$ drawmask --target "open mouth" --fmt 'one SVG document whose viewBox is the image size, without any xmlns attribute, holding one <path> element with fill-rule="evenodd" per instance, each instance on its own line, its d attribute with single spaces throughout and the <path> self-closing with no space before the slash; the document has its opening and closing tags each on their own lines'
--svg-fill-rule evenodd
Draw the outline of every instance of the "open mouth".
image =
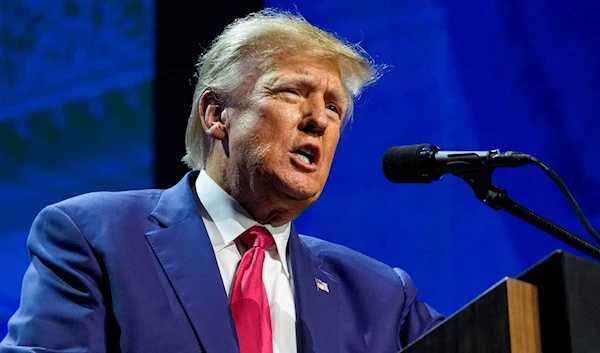
<svg viewBox="0 0 600 353">
<path fill-rule="evenodd" d="M 301 161 L 308 164 L 312 164 L 314 159 L 314 157 L 309 153 L 305 151 L 299 150 L 298 150 L 293 153 L 301 160 Z"/>
<path fill-rule="evenodd" d="M 311 145 L 305 145 L 292 152 L 300 161 L 306 164 L 311 165 L 316 165 L 318 162 L 319 154 L 318 147 Z"/>
</svg>

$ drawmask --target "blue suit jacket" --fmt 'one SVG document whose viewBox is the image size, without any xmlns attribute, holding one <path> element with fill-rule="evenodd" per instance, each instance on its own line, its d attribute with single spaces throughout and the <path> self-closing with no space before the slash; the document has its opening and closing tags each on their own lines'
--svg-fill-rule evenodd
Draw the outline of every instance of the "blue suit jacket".
<svg viewBox="0 0 600 353">
<path fill-rule="evenodd" d="M 28 241 L 31 263 L 24 277 L 20 308 L 9 321 L 8 334 L 0 344 L 0 352 L 187 352 L 238 353 L 239 349 L 228 301 L 210 242 L 198 209 L 200 205 L 191 187 L 198 173 L 190 173 L 172 189 L 85 194 L 45 208 L 34 221 Z M 298 352 L 345 353 L 347 352 L 393 353 L 432 327 L 442 318 L 425 304 L 416 300 L 416 290 L 408 275 L 347 248 L 310 237 L 298 235 L 293 226 L 288 247 L 293 277 L 296 306 Z M 329 293 L 316 289 L 315 277 L 329 284 Z"/>
</svg>

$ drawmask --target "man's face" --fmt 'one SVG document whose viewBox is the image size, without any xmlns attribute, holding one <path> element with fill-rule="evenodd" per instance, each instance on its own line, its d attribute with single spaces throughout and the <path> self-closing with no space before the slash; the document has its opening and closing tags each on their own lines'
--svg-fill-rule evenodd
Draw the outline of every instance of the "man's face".
<svg viewBox="0 0 600 353">
<path fill-rule="evenodd" d="M 254 192 L 283 196 L 287 198 L 306 201 L 309 206 L 319 197 L 328 176 L 339 138 L 342 119 L 348 107 L 348 97 L 343 87 L 337 63 L 333 60 L 296 56 L 276 60 L 271 70 L 258 78 L 241 105 L 230 110 L 230 119 L 228 129 L 228 142 L 230 167 L 236 168 Z"/>
</svg>

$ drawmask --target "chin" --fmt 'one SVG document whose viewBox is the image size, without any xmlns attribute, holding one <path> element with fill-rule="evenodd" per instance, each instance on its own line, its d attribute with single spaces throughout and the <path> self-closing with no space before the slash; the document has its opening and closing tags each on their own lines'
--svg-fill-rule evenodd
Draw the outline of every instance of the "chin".
<svg viewBox="0 0 600 353">
<path fill-rule="evenodd" d="M 295 189 L 296 190 L 291 190 L 288 192 L 288 196 L 293 199 L 297 201 L 302 201 L 307 202 L 310 204 L 314 203 L 318 198 L 320 194 L 320 191 L 314 192 L 309 192 L 305 190 L 301 190 Z"/>
<path fill-rule="evenodd" d="M 298 201 L 305 201 L 311 203 L 311 204 L 317 200 L 322 190 L 322 185 L 319 183 L 304 176 L 280 179 L 281 191 L 288 196 L 288 197 Z"/>
</svg>

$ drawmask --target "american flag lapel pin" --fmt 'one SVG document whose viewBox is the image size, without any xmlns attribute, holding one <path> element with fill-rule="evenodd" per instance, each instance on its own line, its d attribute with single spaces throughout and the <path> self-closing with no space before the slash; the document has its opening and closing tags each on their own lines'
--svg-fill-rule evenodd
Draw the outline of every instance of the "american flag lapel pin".
<svg viewBox="0 0 600 353">
<path fill-rule="evenodd" d="M 314 278 L 317 289 L 324 292 L 329 293 L 329 288 L 327 283 L 315 277 L 316 278 Z"/>
</svg>

